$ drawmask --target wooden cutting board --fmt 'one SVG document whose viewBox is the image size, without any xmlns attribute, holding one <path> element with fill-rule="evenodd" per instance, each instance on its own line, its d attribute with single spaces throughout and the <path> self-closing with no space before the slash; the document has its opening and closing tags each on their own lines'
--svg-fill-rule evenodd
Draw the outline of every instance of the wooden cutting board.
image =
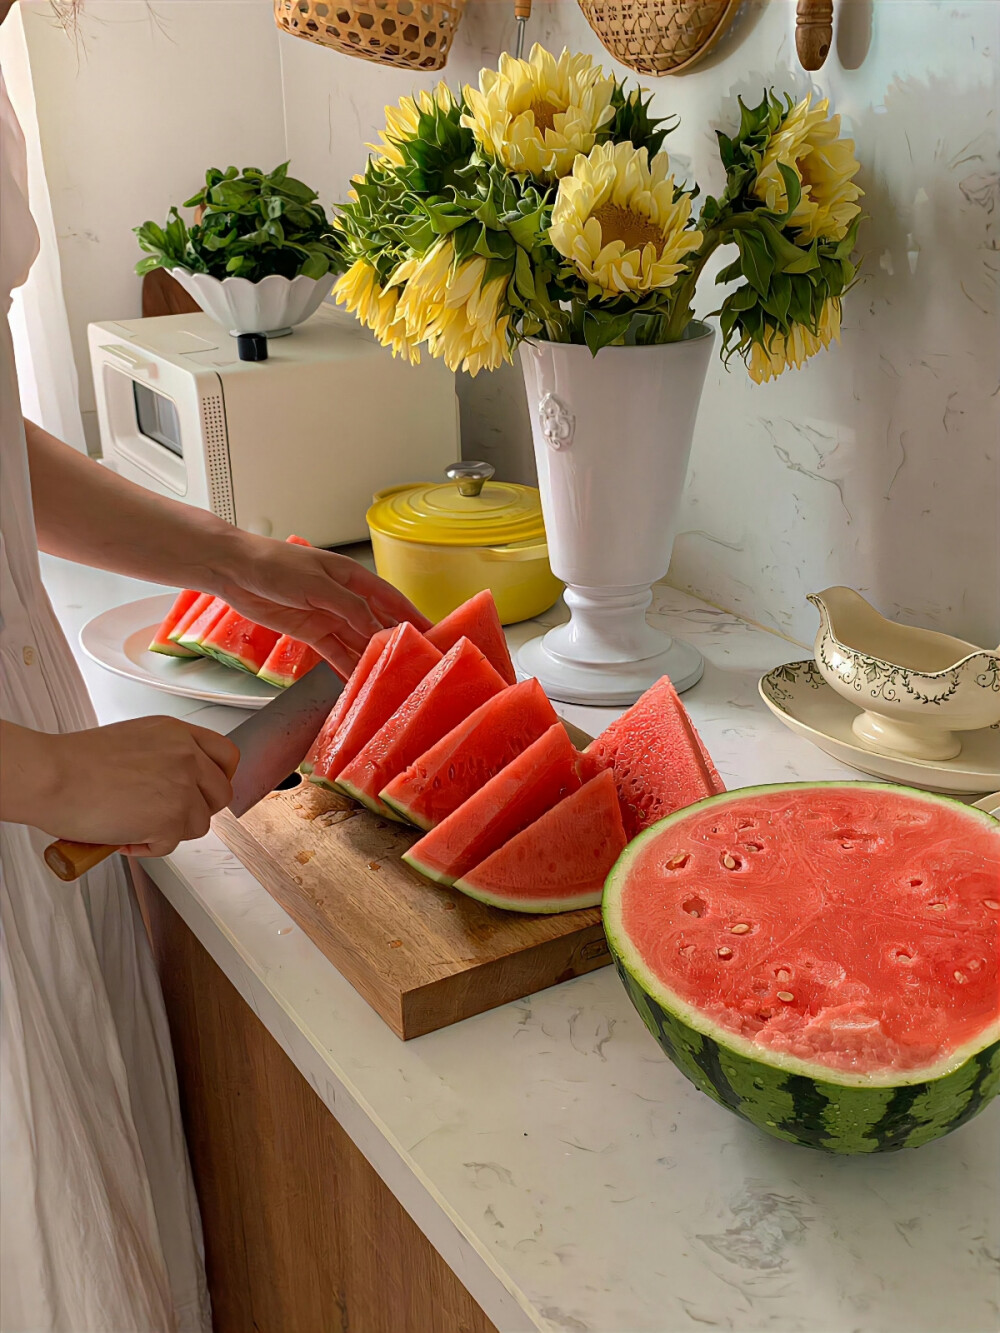
<svg viewBox="0 0 1000 1333">
<path fill-rule="evenodd" d="M 218 835 L 315 944 L 402 1039 L 418 1036 L 610 963 L 598 907 L 549 917 L 504 912 L 428 882 L 401 861 L 401 854 L 418 839 L 418 832 L 362 810 L 346 799 L 307 782 L 289 790 L 273 792 L 239 821 L 225 810 L 213 820 Z M 573 742 L 582 748 L 591 738 L 566 723 Z"/>
</svg>

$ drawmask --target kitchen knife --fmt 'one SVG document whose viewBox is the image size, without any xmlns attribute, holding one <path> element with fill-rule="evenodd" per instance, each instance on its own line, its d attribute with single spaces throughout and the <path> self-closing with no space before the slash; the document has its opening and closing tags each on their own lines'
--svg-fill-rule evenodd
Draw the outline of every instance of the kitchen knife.
<svg viewBox="0 0 1000 1333">
<path fill-rule="evenodd" d="M 240 758 L 232 781 L 233 795 L 228 807 L 236 817 L 242 816 L 298 767 L 343 689 L 344 682 L 325 661 L 321 661 L 304 676 L 249 718 L 236 726 L 228 735 L 240 751 Z M 58 840 L 47 846 L 44 856 L 47 865 L 63 881 L 72 882 L 119 849 L 113 846 Z"/>
</svg>

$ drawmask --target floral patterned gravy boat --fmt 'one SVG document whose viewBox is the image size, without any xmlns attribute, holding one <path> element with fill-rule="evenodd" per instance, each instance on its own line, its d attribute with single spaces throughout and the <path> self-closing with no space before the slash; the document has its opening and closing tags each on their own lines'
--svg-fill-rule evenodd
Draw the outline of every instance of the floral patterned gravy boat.
<svg viewBox="0 0 1000 1333">
<path fill-rule="evenodd" d="M 853 732 L 867 748 L 886 754 L 927 761 L 950 760 L 961 752 L 961 740 L 956 733 L 1000 724 L 1000 649 L 986 650 L 944 634 L 895 623 L 884 618 L 857 592 L 845 587 L 832 587 L 807 598 L 819 610 L 820 624 L 814 647 L 817 666 L 824 679 L 838 693 L 862 709 L 852 723 Z"/>
</svg>

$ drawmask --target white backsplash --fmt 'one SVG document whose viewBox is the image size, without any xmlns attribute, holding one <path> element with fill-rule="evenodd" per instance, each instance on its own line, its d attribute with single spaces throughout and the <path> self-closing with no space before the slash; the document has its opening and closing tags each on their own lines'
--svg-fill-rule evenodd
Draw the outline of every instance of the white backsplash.
<svg viewBox="0 0 1000 1333">
<path fill-rule="evenodd" d="M 856 139 L 868 221 L 862 232 L 863 278 L 847 300 L 842 344 L 801 371 L 762 388 L 750 384 L 740 363 L 712 369 L 704 395 L 670 582 L 803 642 L 811 641 L 816 621 L 805 594 L 839 581 L 858 588 L 887 614 L 993 646 L 1000 637 L 1000 489 L 998 485 L 1000 358 L 997 275 L 1000 264 L 1000 161 L 997 124 L 1000 5 L 992 0 L 840 0 L 834 50 L 815 80 Z M 794 5 L 784 0 L 748 0 L 714 56 L 687 75 L 654 80 L 657 110 L 683 118 L 667 145 L 678 166 L 710 191 L 722 183 L 713 130 L 733 123 L 738 93 L 757 100 L 764 85 L 798 94 L 810 85 L 794 53 Z M 364 161 L 363 143 L 374 138 L 385 102 L 435 80 L 335 56 L 306 42 L 285 40 L 281 48 L 289 148 L 296 171 L 335 199 Z M 531 473 L 527 413 L 517 374 L 508 372 L 462 384 L 465 453 L 484 456 L 513 479 Z M 469 78 L 513 41 L 512 5 L 471 0 L 445 73 L 453 85 Z M 528 40 L 591 51 L 621 74 L 573 3 L 535 2 Z M 714 288 L 704 285 L 701 314 L 719 303 Z"/>
</svg>

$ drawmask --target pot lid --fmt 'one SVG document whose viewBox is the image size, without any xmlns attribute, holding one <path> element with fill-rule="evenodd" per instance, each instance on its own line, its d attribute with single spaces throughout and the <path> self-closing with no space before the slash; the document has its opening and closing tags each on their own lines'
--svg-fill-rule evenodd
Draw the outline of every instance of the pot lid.
<svg viewBox="0 0 1000 1333">
<path fill-rule="evenodd" d="M 534 487 L 491 481 L 495 470 L 487 463 L 470 461 L 453 465 L 446 470 L 447 483 L 422 483 L 392 488 L 378 493 L 367 515 L 369 526 L 381 534 L 411 541 L 450 546 L 483 547 L 544 540 L 545 534 L 539 492 Z"/>
</svg>

